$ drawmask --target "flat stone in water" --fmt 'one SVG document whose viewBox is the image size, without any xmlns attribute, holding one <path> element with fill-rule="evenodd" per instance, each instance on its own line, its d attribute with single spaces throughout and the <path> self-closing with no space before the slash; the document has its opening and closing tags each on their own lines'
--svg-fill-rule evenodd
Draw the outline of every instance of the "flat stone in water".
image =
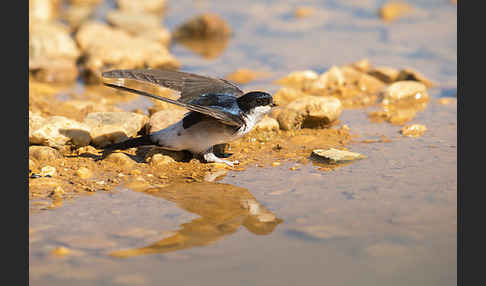
<svg viewBox="0 0 486 286">
<path fill-rule="evenodd" d="M 345 162 L 350 161 L 366 158 L 366 156 L 358 153 L 331 148 L 326 150 L 320 149 L 316 149 L 312 151 L 312 155 L 322 158 L 333 163 Z"/>
</svg>

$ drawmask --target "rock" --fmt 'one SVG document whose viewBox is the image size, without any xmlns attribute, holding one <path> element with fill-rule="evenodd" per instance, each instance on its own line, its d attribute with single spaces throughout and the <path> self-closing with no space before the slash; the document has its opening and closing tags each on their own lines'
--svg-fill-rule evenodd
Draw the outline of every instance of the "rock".
<svg viewBox="0 0 486 286">
<path fill-rule="evenodd" d="M 229 41 L 229 37 L 225 38 L 218 38 L 198 39 L 200 38 L 193 39 L 189 38 L 177 39 L 177 42 L 185 47 L 191 51 L 197 54 L 206 59 L 213 59 L 219 56 L 225 51 L 228 46 Z"/>
<path fill-rule="evenodd" d="M 369 69 L 368 74 L 377 78 L 386 83 L 391 83 L 395 81 L 397 81 L 400 71 L 396 69 L 389 67 L 376 67 L 370 70 Z"/>
<path fill-rule="evenodd" d="M 38 22 L 47 21 L 53 20 L 57 15 L 61 4 L 61 0 L 29 0 L 29 25 L 37 24 Z"/>
<path fill-rule="evenodd" d="M 103 0 L 68 0 L 69 3 L 74 6 L 94 6 L 100 4 L 100 2 Z"/>
<path fill-rule="evenodd" d="M 34 170 L 36 166 L 36 165 L 35 161 L 34 161 L 30 159 L 29 160 L 29 170 Z"/>
<path fill-rule="evenodd" d="M 170 109 L 166 110 L 162 110 L 154 113 L 150 118 L 148 125 L 148 129 L 150 134 L 163 129 L 181 120 L 187 112 L 187 110 L 175 109 Z"/>
<path fill-rule="evenodd" d="M 405 15 L 409 13 L 413 10 L 412 6 L 406 3 L 392 1 L 392 2 L 385 3 L 380 9 L 379 13 L 382 19 L 386 21 L 392 21 Z"/>
<path fill-rule="evenodd" d="M 73 5 L 66 9 L 63 14 L 62 17 L 70 26 L 75 32 L 79 27 L 81 25 L 89 19 L 94 14 L 96 6 L 92 5 Z"/>
<path fill-rule="evenodd" d="M 302 6 L 300 7 L 296 7 L 294 11 L 294 17 L 298 18 L 302 18 L 310 16 L 314 14 L 315 13 L 315 9 L 312 7 Z"/>
<path fill-rule="evenodd" d="M 103 160 L 114 163 L 118 166 L 120 167 L 127 168 L 133 167 L 135 163 L 132 159 L 125 154 L 123 153 L 111 153 Z"/>
<path fill-rule="evenodd" d="M 420 124 L 414 124 L 405 126 L 401 129 L 401 133 L 403 136 L 414 137 L 420 137 L 427 129 L 428 128 L 424 125 Z"/>
<path fill-rule="evenodd" d="M 62 156 L 59 151 L 50 147 L 42 146 L 30 146 L 29 149 L 29 158 L 33 158 L 37 160 L 38 161 L 53 161 L 62 157 Z"/>
<path fill-rule="evenodd" d="M 245 84 L 255 80 L 255 79 L 265 77 L 267 73 L 253 71 L 248 69 L 239 69 L 234 72 L 227 75 L 225 78 L 236 83 L 243 84 Z"/>
<path fill-rule="evenodd" d="M 171 35 L 169 31 L 160 25 L 161 19 L 157 16 L 139 11 L 117 10 L 112 10 L 107 13 L 107 20 L 110 24 L 127 32 L 132 35 L 144 36 L 150 39 L 161 43 L 165 46 L 169 46 Z"/>
<path fill-rule="evenodd" d="M 290 130 L 304 128 L 318 128 L 323 127 L 336 120 L 340 115 L 342 111 L 342 105 L 339 99 L 334 97 L 320 96 L 306 96 L 293 101 L 285 107 L 287 108 L 278 114 L 278 121 L 281 129 L 286 130 Z"/>
<path fill-rule="evenodd" d="M 363 155 L 358 153 L 330 148 L 331 149 L 324 150 L 320 149 L 316 149 L 312 151 L 312 155 L 325 160 L 329 162 L 330 163 L 338 163 L 360 159 L 366 158 L 367 157 Z"/>
<path fill-rule="evenodd" d="M 40 175 L 43 177 L 49 176 L 53 177 L 56 173 L 56 168 L 55 168 L 51 166 L 47 165 L 48 166 L 44 166 L 41 170 Z"/>
<path fill-rule="evenodd" d="M 405 68 L 400 71 L 398 75 L 396 80 L 399 81 L 409 81 L 409 80 L 413 81 L 417 81 L 422 83 L 428 88 L 433 87 L 435 84 L 426 78 L 421 74 L 420 73 L 408 68 Z"/>
<path fill-rule="evenodd" d="M 131 0 L 118 0 L 116 1 L 118 6 L 121 10 L 131 11 L 150 12 L 159 12 L 165 9 L 166 5 L 166 0 L 139 0 L 135 1 Z"/>
<path fill-rule="evenodd" d="M 282 85 L 288 86 L 301 89 L 308 85 L 309 83 L 314 81 L 318 79 L 319 75 L 315 72 L 311 70 L 305 70 L 301 71 L 298 71 L 292 72 L 286 76 L 276 81 L 275 83 Z"/>
<path fill-rule="evenodd" d="M 29 26 L 29 71 L 31 71 L 36 79 L 49 82 L 68 82 L 73 81 L 77 78 L 78 72 L 76 66 L 76 59 L 80 56 L 80 52 L 70 35 L 68 27 L 58 22 L 42 22 Z"/>
<path fill-rule="evenodd" d="M 44 123 L 46 121 L 40 114 L 32 112 L 29 109 L 29 139 L 33 131 L 39 129 Z"/>
<path fill-rule="evenodd" d="M 83 24 L 78 31 L 75 38 L 85 57 L 84 65 L 88 69 L 90 77 L 88 79 L 92 82 L 101 81 L 101 71 L 108 69 L 125 69 L 144 68 L 148 67 L 153 68 L 178 68 L 180 65 L 179 61 L 171 55 L 166 47 L 159 42 L 139 36 L 134 36 L 120 29 L 112 27 L 100 22 L 90 21 Z"/>
<path fill-rule="evenodd" d="M 344 85 L 345 81 L 344 75 L 339 67 L 335 66 L 332 66 L 329 70 L 320 75 L 316 80 L 311 82 L 308 88 L 308 90 L 312 92 L 316 92 L 321 90 L 325 90 L 332 87 Z"/>
<path fill-rule="evenodd" d="M 85 117 L 84 123 L 91 128 L 92 145 L 99 147 L 104 147 L 110 144 L 122 142 L 131 137 L 135 136 L 145 125 L 149 121 L 147 116 L 131 112 L 96 112 L 90 113 Z"/>
<path fill-rule="evenodd" d="M 232 32 L 230 27 L 225 20 L 224 20 L 218 15 L 210 13 L 206 13 L 201 15 L 195 16 L 176 28 L 174 32 L 174 38 L 178 39 L 196 38 L 200 39 L 217 38 L 227 38 L 231 36 Z"/>
<path fill-rule="evenodd" d="M 51 254 L 55 255 L 56 256 L 63 256 L 67 255 L 71 253 L 71 250 L 68 248 L 64 247 L 60 246 L 62 247 L 56 247 L 53 251 L 52 249 Z"/>
<path fill-rule="evenodd" d="M 76 175 L 81 178 L 84 179 L 89 179 L 93 175 L 92 171 L 85 167 L 81 167 L 76 171 Z"/>
<path fill-rule="evenodd" d="M 367 72 L 371 67 L 371 65 L 368 59 L 365 58 L 351 64 L 350 66 L 361 72 Z"/>
<path fill-rule="evenodd" d="M 273 100 L 276 105 L 280 106 L 284 106 L 297 99 L 303 97 L 311 95 L 298 89 L 286 87 L 283 87 L 278 90 L 273 96 Z"/>
<path fill-rule="evenodd" d="M 71 144 L 78 147 L 87 145 L 91 142 L 90 127 L 85 124 L 67 118 L 62 116 L 53 116 L 46 119 L 41 126 L 29 133 L 29 144 L 39 144 L 58 148 L 66 144 Z"/>
<path fill-rule="evenodd" d="M 420 82 L 412 81 L 397 81 L 390 85 L 385 88 L 382 95 L 383 97 L 383 103 L 386 104 L 397 102 L 403 100 L 428 101 L 429 97 L 426 86 Z"/>
<path fill-rule="evenodd" d="M 154 166 L 155 167 L 162 166 L 170 163 L 175 162 L 175 160 L 169 156 L 160 154 L 154 154 L 150 159 L 149 161 L 150 165 Z"/>
<path fill-rule="evenodd" d="M 266 116 L 264 116 L 261 120 L 261 121 L 256 124 L 255 129 L 258 130 L 278 130 L 279 128 L 279 123 L 276 119 Z"/>
</svg>

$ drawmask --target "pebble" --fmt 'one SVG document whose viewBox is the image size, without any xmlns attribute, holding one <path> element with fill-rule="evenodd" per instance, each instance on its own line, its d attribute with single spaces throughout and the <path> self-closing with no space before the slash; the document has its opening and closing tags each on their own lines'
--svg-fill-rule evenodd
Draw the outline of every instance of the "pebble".
<svg viewBox="0 0 486 286">
<path fill-rule="evenodd" d="M 51 192 L 50 197 L 51 197 L 55 199 L 58 199 L 62 198 L 65 193 L 65 191 L 59 186 L 58 186 Z"/>
<path fill-rule="evenodd" d="M 135 162 L 129 157 L 126 154 L 122 153 L 112 153 L 108 155 L 104 160 L 115 163 L 117 165 L 121 167 L 128 168 L 134 166 Z"/>
<path fill-rule="evenodd" d="M 255 129 L 258 130 L 268 130 L 266 131 L 274 130 L 278 130 L 280 126 L 279 127 L 279 123 L 276 119 L 266 116 L 265 116 L 255 125 Z"/>
<path fill-rule="evenodd" d="M 422 83 L 415 81 L 398 81 L 391 84 L 384 89 L 383 94 L 383 104 L 393 103 L 404 99 L 409 100 L 422 101 L 426 101 L 430 98 L 427 92 L 427 87 Z"/>
<path fill-rule="evenodd" d="M 167 0 L 139 0 L 135 1 L 131 0 L 116 0 L 117 4 L 120 10 L 135 11 L 157 13 L 165 9 L 167 4 Z"/>
<path fill-rule="evenodd" d="M 62 257 L 63 256 L 67 255 L 71 253 L 71 250 L 68 248 L 62 246 L 60 247 L 56 247 L 53 251 L 52 249 L 51 254 Z"/>
<path fill-rule="evenodd" d="M 279 166 L 282 164 L 279 162 L 272 162 L 272 166 L 276 167 L 274 166 Z"/>
<path fill-rule="evenodd" d="M 295 88 L 289 87 L 283 87 L 278 90 L 273 96 L 273 102 L 279 106 L 284 106 L 288 104 L 294 100 L 307 96 L 311 95 L 307 93 Z M 276 118 L 278 115 L 277 116 L 273 115 L 273 110 L 272 111 L 272 117 Z M 278 109 L 279 108 L 274 108 L 274 109 Z"/>
<path fill-rule="evenodd" d="M 296 7 L 294 11 L 294 16 L 297 18 L 301 18 L 308 17 L 314 14 L 315 13 L 315 9 L 312 7 L 302 6 L 300 7 Z"/>
<path fill-rule="evenodd" d="M 180 63 L 169 51 L 166 46 L 159 42 L 140 36 L 132 35 L 121 29 L 113 27 L 98 21 L 87 21 L 80 26 L 75 36 L 76 42 L 87 58 L 84 63 L 87 71 L 87 82 L 101 82 L 101 71 L 108 67 L 111 69 L 122 68 L 126 69 L 147 67 L 152 68 L 176 68 L 180 67 Z"/>
<path fill-rule="evenodd" d="M 320 149 L 316 149 L 312 151 L 312 155 L 322 158 L 331 163 L 336 163 L 355 160 L 360 159 L 366 158 L 366 156 L 361 154 L 344 150 L 340 150 L 332 148 L 326 150 Z"/>
<path fill-rule="evenodd" d="M 80 167 L 76 172 L 76 175 L 83 179 L 89 179 L 94 174 L 88 168 L 84 167 Z"/>
<path fill-rule="evenodd" d="M 34 77 L 38 77 L 38 80 L 50 82 L 71 82 L 77 79 L 78 72 L 76 65 L 76 60 L 82 54 L 73 39 L 71 38 L 69 28 L 65 25 L 59 22 L 49 21 L 38 21 L 33 24 L 29 25 L 29 71 L 34 72 Z M 41 72 L 42 77 L 35 76 L 37 72 Z"/>
<path fill-rule="evenodd" d="M 206 13 L 204 14 L 198 15 L 188 20 L 181 25 L 177 27 L 173 33 L 174 37 L 178 39 L 184 39 L 191 38 L 189 39 L 227 38 L 231 36 L 232 32 L 231 28 L 224 19 L 222 19 L 219 15 L 210 13 Z"/>
<path fill-rule="evenodd" d="M 58 148 L 68 143 L 78 147 L 85 146 L 89 144 L 91 140 L 90 131 L 90 126 L 62 116 L 52 116 L 44 120 L 42 125 L 32 131 L 29 136 L 29 144 L 38 144 Z"/>
<path fill-rule="evenodd" d="M 405 68 L 400 71 L 398 75 L 396 80 L 399 81 L 416 81 L 420 82 L 426 86 L 428 88 L 435 86 L 435 83 L 431 81 L 424 76 L 420 73 L 409 68 Z"/>
<path fill-rule="evenodd" d="M 396 69 L 390 67 L 386 67 L 382 66 L 383 67 L 375 67 L 371 69 L 367 72 L 368 74 L 377 78 L 386 83 L 391 83 L 397 80 L 400 73 L 400 71 Z"/>
<path fill-rule="evenodd" d="M 405 15 L 411 12 L 413 9 L 411 5 L 406 3 L 402 2 L 391 1 L 384 4 L 380 9 L 379 13 L 381 18 L 386 21 L 392 21 Z"/>
<path fill-rule="evenodd" d="M 149 120 L 148 127 L 149 133 L 153 133 L 166 128 L 171 125 L 179 121 L 184 117 L 188 110 L 176 109 L 167 109 L 165 110 L 161 110 L 156 112 L 152 114 Z"/>
<path fill-rule="evenodd" d="M 290 130 L 304 128 L 318 128 L 326 125 L 338 119 L 342 112 L 342 105 L 340 100 L 334 97 L 324 96 L 307 96 L 300 98 L 293 101 L 284 108 L 286 108 L 285 112 L 280 112 L 277 118 L 281 129 L 286 130 Z"/>
<path fill-rule="evenodd" d="M 405 126 L 401 129 L 401 133 L 403 136 L 414 137 L 420 137 L 427 129 L 428 128 L 424 125 L 420 124 L 414 124 Z"/>
<path fill-rule="evenodd" d="M 305 87 L 309 83 L 317 79 L 318 79 L 319 75 L 315 72 L 311 70 L 303 70 L 301 71 L 296 71 L 292 72 L 284 77 L 279 79 L 275 83 L 282 85 L 283 85 L 296 88 L 301 88 Z"/>
<path fill-rule="evenodd" d="M 44 166 L 41 170 L 40 175 L 44 177 L 47 176 L 51 176 L 51 177 L 55 175 L 56 173 L 56 168 L 55 168 L 51 166 L 47 165 L 48 166 Z"/>
<path fill-rule="evenodd" d="M 91 128 L 92 144 L 101 148 L 111 144 L 121 142 L 136 135 L 145 125 L 149 120 L 147 116 L 131 112 L 94 112 L 89 114 L 84 118 L 84 123 Z"/>
<path fill-rule="evenodd" d="M 162 166 L 171 163 L 175 162 L 175 160 L 171 157 L 166 155 L 160 154 L 154 154 L 150 159 L 150 165 L 157 167 L 158 166 Z"/>
</svg>

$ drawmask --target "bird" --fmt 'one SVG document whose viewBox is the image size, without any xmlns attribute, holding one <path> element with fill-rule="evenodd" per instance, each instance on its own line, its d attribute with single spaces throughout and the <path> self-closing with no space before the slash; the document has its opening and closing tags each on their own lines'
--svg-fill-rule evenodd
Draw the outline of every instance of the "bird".
<svg viewBox="0 0 486 286">
<path fill-rule="evenodd" d="M 238 161 L 231 161 L 217 157 L 214 153 L 214 146 L 231 142 L 240 138 L 252 130 L 259 121 L 276 106 L 270 93 L 259 91 L 244 92 L 234 83 L 222 78 L 214 78 L 186 72 L 164 69 L 120 69 L 102 72 L 103 84 L 109 87 L 149 97 L 183 107 L 188 111 L 181 120 L 161 130 L 136 138 L 132 138 L 120 143 L 116 143 L 106 147 L 113 149 L 121 148 L 125 149 L 145 145 L 156 145 L 170 151 L 189 151 L 201 161 L 208 163 L 223 163 L 231 167 L 238 164 Z M 131 79 L 158 85 L 180 92 L 180 97 L 176 100 L 156 95 L 143 91 L 127 87 L 123 79 Z M 110 82 L 106 82 L 105 79 L 117 79 Z"/>
</svg>

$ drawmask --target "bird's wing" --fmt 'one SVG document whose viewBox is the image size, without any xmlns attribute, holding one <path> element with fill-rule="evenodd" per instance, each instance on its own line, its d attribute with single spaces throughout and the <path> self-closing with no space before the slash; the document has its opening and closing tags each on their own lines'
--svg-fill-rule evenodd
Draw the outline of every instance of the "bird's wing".
<svg viewBox="0 0 486 286">
<path fill-rule="evenodd" d="M 104 83 L 104 85 L 118 89 L 149 97 L 170 103 L 181 106 L 189 110 L 205 114 L 214 118 L 220 121 L 225 124 L 233 126 L 241 127 L 244 123 L 244 122 L 240 115 L 233 112 L 229 112 L 224 109 L 220 109 L 212 107 L 202 105 L 198 104 L 188 103 L 159 96 L 151 94 L 146 92 L 133 89 L 120 85 L 112 84 L 108 83 Z"/>
<path fill-rule="evenodd" d="M 203 94 L 228 94 L 238 98 L 244 93 L 238 86 L 231 82 L 224 79 L 217 79 L 190 73 L 163 69 L 147 69 L 143 70 L 115 70 L 104 72 L 101 75 L 106 78 L 122 78 L 139 80 L 155 84 L 171 89 L 175 90 L 180 92 L 179 102 L 187 103 Z"/>
</svg>

